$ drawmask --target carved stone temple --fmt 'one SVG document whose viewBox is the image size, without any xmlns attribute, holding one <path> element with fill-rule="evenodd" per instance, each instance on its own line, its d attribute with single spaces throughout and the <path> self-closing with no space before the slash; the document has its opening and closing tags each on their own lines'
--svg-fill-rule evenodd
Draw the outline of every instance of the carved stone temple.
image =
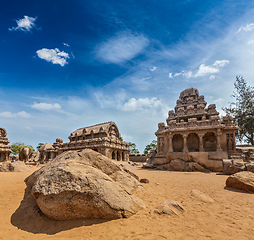
<svg viewBox="0 0 254 240">
<path fill-rule="evenodd" d="M 185 161 L 189 161 L 192 159 L 198 158 L 212 170 L 218 171 L 222 170 L 222 159 L 227 159 L 229 155 L 235 152 L 235 132 L 238 128 L 232 122 L 233 118 L 227 115 L 220 120 L 219 114 L 216 110 L 216 104 L 211 104 L 206 108 L 207 103 L 204 99 L 204 95 L 199 95 L 197 88 L 188 88 L 180 93 L 180 96 L 176 103 L 175 111 L 172 110 L 168 112 L 167 125 L 163 123 L 159 123 L 157 132 L 155 134 L 157 137 L 157 154 L 154 163 L 156 165 L 160 165 L 168 163 L 174 159 L 181 159 Z"/>
<path fill-rule="evenodd" d="M 117 126 L 114 122 L 107 122 L 91 126 L 78 129 L 71 133 L 69 137 L 70 142 L 64 143 L 61 138 L 57 138 L 55 143 L 52 144 L 48 143 L 44 145 L 39 149 L 40 155 L 40 161 L 42 162 L 51 160 L 61 153 L 65 151 L 74 150 L 79 150 L 87 148 L 92 149 L 102 154 L 111 159 L 119 161 L 129 161 L 129 157 L 130 149 L 128 143 L 120 140 L 121 136 Z"/>
<path fill-rule="evenodd" d="M 0 128 L 0 162 L 2 162 L 10 160 L 10 153 L 12 152 L 11 150 L 11 146 L 9 145 L 9 141 L 10 142 L 6 136 L 7 136 L 7 133 L 5 129 L 4 128 Z"/>
</svg>

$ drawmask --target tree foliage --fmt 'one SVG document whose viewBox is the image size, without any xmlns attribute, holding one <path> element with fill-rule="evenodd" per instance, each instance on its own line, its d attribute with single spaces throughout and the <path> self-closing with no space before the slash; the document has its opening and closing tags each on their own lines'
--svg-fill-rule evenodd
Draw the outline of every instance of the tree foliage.
<svg viewBox="0 0 254 240">
<path fill-rule="evenodd" d="M 38 146 L 36 147 L 37 149 L 38 151 L 40 147 L 44 145 L 44 143 L 38 143 Z"/>
<path fill-rule="evenodd" d="M 232 97 L 236 100 L 229 105 L 231 106 L 227 108 L 223 108 L 223 112 L 224 111 L 228 114 L 232 115 L 234 118 L 234 122 L 239 128 L 236 132 L 236 136 L 239 141 L 241 142 L 243 141 L 248 143 L 254 145 L 254 88 L 250 86 L 248 86 L 246 81 L 245 81 L 243 77 L 239 76 L 236 76 L 236 80 L 234 84 L 235 91 L 234 91 Z"/>
<path fill-rule="evenodd" d="M 21 148 L 22 148 L 26 147 L 31 149 L 31 154 L 34 150 L 33 146 L 29 145 L 25 145 L 27 144 L 20 142 L 16 142 L 12 144 L 11 145 L 12 155 L 16 156 L 17 155 L 19 154 Z"/>
<path fill-rule="evenodd" d="M 140 153 L 137 148 L 135 143 L 129 142 L 128 142 L 130 149 L 130 154 L 139 154 Z"/>
<path fill-rule="evenodd" d="M 145 149 L 144 150 L 144 154 L 149 154 L 150 153 L 150 149 L 152 148 L 157 150 L 157 141 L 155 140 L 153 140 L 150 144 L 146 145 Z"/>
</svg>

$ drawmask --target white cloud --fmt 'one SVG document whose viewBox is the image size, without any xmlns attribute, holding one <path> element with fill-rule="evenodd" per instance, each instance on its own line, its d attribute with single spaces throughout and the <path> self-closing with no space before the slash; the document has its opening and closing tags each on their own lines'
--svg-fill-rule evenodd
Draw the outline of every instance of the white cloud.
<svg viewBox="0 0 254 240">
<path fill-rule="evenodd" d="M 245 32 L 250 31 L 254 29 L 254 23 L 249 23 L 251 24 L 247 24 L 245 27 L 241 26 L 238 31 L 237 33 L 238 33 L 243 30 L 243 31 L 247 31 Z"/>
<path fill-rule="evenodd" d="M 63 66 L 67 64 L 69 63 L 65 60 L 69 58 L 69 54 L 63 51 L 61 52 L 58 48 L 52 49 L 42 48 L 44 49 L 41 49 L 36 52 L 39 58 L 43 59 L 54 64 L 61 64 L 59 65 Z"/>
<path fill-rule="evenodd" d="M 125 111 L 134 111 L 139 110 L 150 109 L 160 107 L 162 106 L 161 100 L 156 100 L 158 99 L 154 97 L 150 99 L 146 98 L 141 98 L 137 99 L 133 98 L 129 99 L 129 101 L 125 103 L 122 110 Z"/>
<path fill-rule="evenodd" d="M 12 113 L 7 111 L 5 112 L 0 113 L 0 117 L 11 118 L 21 117 L 24 118 L 29 118 L 31 117 L 29 113 L 27 113 L 24 111 L 16 113 Z"/>
<path fill-rule="evenodd" d="M 20 112 L 18 112 L 17 115 L 18 116 L 25 118 L 30 118 L 31 117 L 30 114 L 24 111 Z"/>
<path fill-rule="evenodd" d="M 63 43 L 64 46 L 70 47 L 70 45 L 66 43 Z"/>
<path fill-rule="evenodd" d="M 173 78 L 172 73 L 169 73 L 169 78 Z"/>
<path fill-rule="evenodd" d="M 189 78 L 193 76 L 193 75 L 192 71 L 187 71 L 189 72 L 184 71 L 183 74 L 184 77 Z"/>
<path fill-rule="evenodd" d="M 10 31 L 15 30 L 15 31 L 19 30 L 24 31 L 29 31 L 27 32 L 31 31 L 32 28 L 36 26 L 35 25 L 36 18 L 27 16 L 23 16 L 25 17 L 22 19 L 15 20 L 17 24 L 17 27 L 15 27 L 9 28 Z"/>
<path fill-rule="evenodd" d="M 156 67 L 154 67 L 149 70 L 151 71 L 155 71 L 156 69 Z"/>
<path fill-rule="evenodd" d="M 215 75 L 211 75 L 209 78 L 210 80 L 214 80 L 215 79 Z"/>
<path fill-rule="evenodd" d="M 204 65 L 206 64 L 201 64 L 196 74 L 195 73 L 195 77 L 198 77 L 203 76 L 209 74 L 213 74 L 219 72 L 219 69 L 212 67 Z"/>
<path fill-rule="evenodd" d="M 254 40 L 251 40 L 246 43 L 249 45 L 254 44 Z"/>
<path fill-rule="evenodd" d="M 61 109 L 61 106 L 57 103 L 53 104 L 43 103 L 34 103 L 31 107 L 38 110 L 57 110 Z"/>
<path fill-rule="evenodd" d="M 141 54 L 145 47 L 147 47 L 149 43 L 148 39 L 142 35 L 134 35 L 126 33 L 122 33 L 114 37 L 103 43 L 97 47 L 96 52 L 97 58 L 106 63 L 110 63 L 119 64 L 128 61 L 132 59 L 138 55 Z"/>
<path fill-rule="evenodd" d="M 217 67 L 223 67 L 227 64 L 229 64 L 229 61 L 227 60 L 218 60 L 214 62 L 216 63 L 212 64 Z"/>
</svg>

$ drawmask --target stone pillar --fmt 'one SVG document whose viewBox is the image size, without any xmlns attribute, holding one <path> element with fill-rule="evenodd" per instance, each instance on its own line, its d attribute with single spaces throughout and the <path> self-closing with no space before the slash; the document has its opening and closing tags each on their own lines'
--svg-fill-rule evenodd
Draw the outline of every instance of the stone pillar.
<svg viewBox="0 0 254 240">
<path fill-rule="evenodd" d="M 199 150 L 200 152 L 204 152 L 203 142 L 203 138 L 204 134 L 202 133 L 203 134 L 200 133 L 198 134 L 199 138 Z"/>
<path fill-rule="evenodd" d="M 173 138 L 173 134 L 170 132 L 169 131 L 168 138 L 169 143 L 168 152 L 173 152 L 173 144 L 172 140 Z"/>
<path fill-rule="evenodd" d="M 184 140 L 183 147 L 183 152 L 188 152 L 187 141 L 188 134 L 182 134 L 183 140 Z"/>
<path fill-rule="evenodd" d="M 220 129 L 217 129 L 217 151 L 221 151 L 222 150 L 221 147 L 220 138 L 222 134 Z"/>
<path fill-rule="evenodd" d="M 235 131 L 233 131 L 233 140 L 232 138 L 233 144 L 233 150 L 236 151 L 235 137 Z"/>
<path fill-rule="evenodd" d="M 118 157 L 119 155 L 118 161 L 122 161 L 122 152 L 118 151 Z"/>
</svg>

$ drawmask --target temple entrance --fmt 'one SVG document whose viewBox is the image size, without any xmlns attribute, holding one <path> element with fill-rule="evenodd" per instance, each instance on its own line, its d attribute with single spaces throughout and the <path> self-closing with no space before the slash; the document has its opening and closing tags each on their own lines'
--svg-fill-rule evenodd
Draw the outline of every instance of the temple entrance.
<svg viewBox="0 0 254 240">
<path fill-rule="evenodd" d="M 206 152 L 215 151 L 216 151 L 216 148 L 217 142 L 215 134 L 213 132 L 209 132 L 205 134 L 203 138 L 203 142 L 204 148 Z"/>
<path fill-rule="evenodd" d="M 182 135 L 178 134 L 175 134 L 173 137 L 172 141 L 173 143 L 173 151 L 176 152 L 182 152 L 183 150 L 183 140 Z"/>
<path fill-rule="evenodd" d="M 199 152 L 199 138 L 197 134 L 195 133 L 190 133 L 187 138 L 187 143 L 188 151 L 191 152 Z"/>
<path fill-rule="evenodd" d="M 115 160 L 116 159 L 116 155 L 114 151 L 112 153 L 112 159 Z"/>
</svg>

